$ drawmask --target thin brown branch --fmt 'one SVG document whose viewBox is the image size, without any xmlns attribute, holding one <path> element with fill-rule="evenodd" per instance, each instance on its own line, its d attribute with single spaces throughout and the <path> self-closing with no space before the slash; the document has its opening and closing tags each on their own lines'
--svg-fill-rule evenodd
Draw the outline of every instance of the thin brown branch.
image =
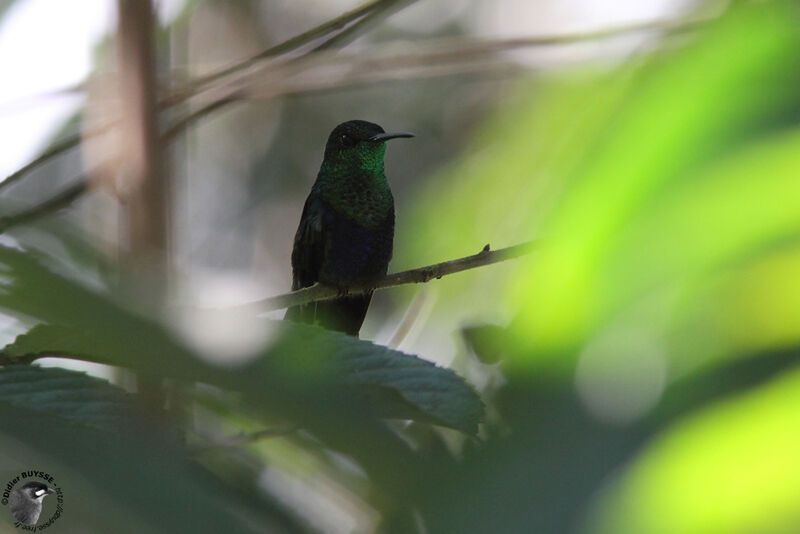
<svg viewBox="0 0 800 534">
<path fill-rule="evenodd" d="M 413 2 L 415 0 L 386 0 L 380 7 L 380 9 L 374 9 L 359 20 L 340 32 L 334 35 L 312 49 L 309 53 L 312 53 L 337 47 L 341 47 L 347 44 L 369 25 L 391 14 L 391 9 L 405 7 L 401 4 Z"/>
<path fill-rule="evenodd" d="M 196 121 L 201 118 L 229 104 L 242 100 L 239 94 L 235 92 L 226 97 L 221 98 L 201 107 L 179 119 L 166 130 L 162 136 L 162 139 L 167 142 L 171 141 L 178 135 Z"/>
<path fill-rule="evenodd" d="M 508 62 L 497 62 L 497 55 L 503 52 L 538 46 L 557 46 L 645 31 L 688 31 L 707 21 L 704 20 L 656 21 L 634 24 L 582 33 L 507 39 L 483 40 L 458 38 L 431 42 L 420 45 L 403 45 L 403 52 L 398 53 L 392 44 L 376 47 L 368 51 L 349 55 L 341 55 L 338 49 L 317 50 L 283 64 L 265 64 L 260 70 L 213 88 L 218 94 L 210 98 L 204 106 L 194 111 L 170 129 L 171 135 L 207 114 L 221 109 L 234 102 L 250 99 L 270 99 L 289 94 L 297 94 L 389 80 L 449 75 L 490 69 L 513 68 Z"/>
<path fill-rule="evenodd" d="M 383 69 L 395 66 L 393 60 L 397 60 L 404 64 L 408 64 L 409 60 L 419 59 L 426 60 L 424 52 L 427 45 L 433 58 L 439 56 L 441 61 L 447 60 L 446 56 L 442 56 L 440 48 L 448 55 L 454 56 L 463 61 L 476 58 L 470 56 L 496 54 L 503 51 L 529 47 L 566 45 L 586 41 L 604 39 L 632 33 L 647 31 L 680 32 L 692 29 L 706 23 L 709 19 L 669 19 L 630 24 L 578 33 L 547 35 L 524 38 L 489 40 L 481 40 L 458 38 L 430 42 L 423 45 L 421 53 L 412 53 L 409 57 L 383 58 Z M 345 40 L 352 37 L 349 33 L 368 20 L 382 15 L 393 6 L 387 0 L 382 9 L 373 12 L 339 34 L 334 36 L 311 51 L 293 60 L 289 64 L 301 63 L 306 59 L 320 58 L 323 65 L 330 60 L 329 56 L 319 56 L 319 52 L 324 52 L 340 39 Z M 264 71 L 271 78 L 275 77 L 274 67 L 269 60 L 274 56 L 266 55 L 266 51 L 257 59 L 253 58 L 244 62 L 243 66 L 250 67 L 258 65 L 269 68 Z M 236 64 L 225 70 L 226 75 L 244 71 Z M 207 87 L 195 87 L 194 96 L 202 89 L 220 89 Z M 386 46 L 372 49 L 380 53 Z M 404 44 L 404 50 L 413 45 Z M 359 54 L 356 59 L 362 58 L 365 54 Z M 254 80 L 249 75 L 244 80 Z M 390 73 L 387 79 L 393 79 Z"/>
<path fill-rule="evenodd" d="M 338 56 L 330 51 L 319 51 L 305 56 L 301 61 L 293 62 L 293 70 L 281 77 L 272 71 L 268 86 L 257 86 L 252 77 L 243 86 L 231 89 L 225 94 L 180 119 L 166 130 L 163 137 L 168 142 L 197 120 L 232 103 L 248 98 L 272 98 L 291 93 L 302 93 L 405 77 L 440 76 L 486 68 L 496 68 L 497 64 L 485 60 L 499 52 L 534 46 L 550 46 L 611 37 L 631 32 L 651 30 L 676 31 L 690 30 L 708 21 L 694 20 L 690 21 L 656 21 L 582 33 L 487 41 L 458 40 L 427 45 L 414 52 L 399 54 L 379 49 L 371 53 L 354 56 Z M 237 72 L 261 60 L 306 43 L 357 18 L 354 14 L 359 11 L 359 17 L 379 4 L 386 4 L 389 0 L 378 0 L 351 12 L 263 52 L 247 61 L 225 69 L 225 74 Z M 85 184 L 77 184 L 66 191 L 20 214 L 0 218 L 0 231 L 61 209 L 88 190 Z M 0 182 L 0 190 L 15 182 L 40 165 L 80 143 L 81 136 L 74 136 L 59 142 L 33 161 Z M 339 76 L 331 76 L 329 71 L 321 78 L 291 79 L 299 71 L 312 71 L 317 67 L 330 67 L 333 62 L 341 66 Z M 97 135 L 112 125 L 106 125 L 87 134 Z M 484 63 L 477 61 L 483 56 Z"/>
<path fill-rule="evenodd" d="M 170 95 L 162 101 L 162 106 L 170 106 L 184 101 L 193 96 L 202 88 L 220 79 L 245 70 L 261 61 L 291 52 L 313 41 L 347 26 L 347 25 L 360 18 L 374 13 L 378 13 L 398 2 L 398 0 L 374 0 L 336 17 L 257 54 L 245 60 L 189 82 L 177 89 Z"/>
<path fill-rule="evenodd" d="M 337 78 L 327 74 L 325 80 L 317 80 L 293 82 L 288 78 L 297 71 L 288 72 L 286 76 L 276 76 L 274 70 L 270 71 L 270 88 L 259 87 L 251 77 L 178 121 L 164 135 L 169 139 L 200 118 L 229 104 L 247 98 L 271 98 L 292 93 L 301 93 L 413 76 L 445 75 L 476 70 L 476 57 L 486 57 L 500 52 L 529 47 L 562 45 L 611 37 L 641 31 L 687 31 L 707 22 L 707 20 L 684 21 L 653 21 L 581 33 L 511 39 L 478 41 L 460 39 L 435 43 L 410 54 L 389 54 L 380 49 L 368 54 L 339 58 L 324 50 L 303 56 L 303 60 L 291 63 L 306 70 L 335 61 L 343 71 Z M 376 0 L 289 40 L 200 80 L 188 83 L 160 101 L 159 110 L 195 95 L 210 83 L 253 66 L 260 62 L 297 48 L 346 25 L 381 5 L 390 4 L 396 0 Z M 58 142 L 34 160 L 0 182 L 0 190 L 14 183 L 45 162 L 80 144 L 82 136 L 76 135 Z M 95 136 L 113 125 L 108 124 L 84 136 Z M 461 64 L 456 67 L 447 64 L 454 61 Z M 491 63 L 484 63 L 481 68 L 491 67 Z"/>
<path fill-rule="evenodd" d="M 176 89 L 169 95 L 159 101 L 158 106 L 160 111 L 182 102 L 193 96 L 204 87 L 222 78 L 245 70 L 261 61 L 293 51 L 313 41 L 342 28 L 354 21 L 366 15 L 382 13 L 397 4 L 399 0 L 374 0 L 365 4 L 259 53 L 245 60 L 198 79 L 191 81 Z M 47 161 L 79 145 L 82 139 L 82 135 L 74 135 L 57 142 L 28 164 L 8 176 L 0 184 L 0 190 L 11 185 Z M 168 139 L 199 118 L 239 98 L 223 98 L 218 101 L 212 102 L 176 123 L 165 135 Z M 84 137 L 96 136 L 115 124 L 110 123 L 84 134 Z M 355 29 L 348 27 L 346 37 L 354 37 Z M 360 21 L 352 26 L 362 27 Z M 329 39 L 323 45 L 333 42 Z M 70 87 L 70 92 L 76 89 Z M 407 2 L 414 0 L 403 0 Z"/>
<path fill-rule="evenodd" d="M 391 287 L 416 283 L 424 283 L 452 274 L 525 256 L 533 252 L 536 245 L 536 241 L 532 241 L 492 251 L 488 244 L 477 254 L 388 275 L 371 283 L 349 287 L 345 293 L 341 289 L 317 284 L 310 287 L 236 307 L 231 310 L 261 313 L 322 300 L 326 300 L 347 294 L 358 294 Z M 0 365 L 27 364 L 40 357 L 53 356 L 53 353 L 31 354 L 20 356 L 11 356 L 0 352 Z M 273 429 L 263 431 L 263 437 L 288 433 L 295 429 L 286 431 Z M 86 355 L 57 354 L 62 357 L 85 360 Z M 87 360 L 102 363 L 109 363 L 99 360 Z M 232 446 L 240 444 L 240 440 Z"/>
<path fill-rule="evenodd" d="M 415 283 L 426 283 L 433 279 L 439 279 L 444 276 L 475 268 L 493 264 L 524 256 L 532 252 L 536 242 L 528 242 L 492 251 L 488 244 L 478 253 L 470 256 L 391 274 L 372 282 L 351 286 L 345 289 L 318 284 L 292 292 L 235 307 L 234 310 L 250 311 L 254 313 L 261 313 L 333 298 L 345 295 L 361 294 L 380 289 Z"/>
</svg>

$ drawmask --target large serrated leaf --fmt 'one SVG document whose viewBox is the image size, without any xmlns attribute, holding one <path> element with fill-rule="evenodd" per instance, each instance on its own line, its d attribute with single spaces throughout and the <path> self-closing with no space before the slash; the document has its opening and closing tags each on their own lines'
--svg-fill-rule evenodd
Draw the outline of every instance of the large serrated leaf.
<svg viewBox="0 0 800 534">
<path fill-rule="evenodd" d="M 280 344 L 271 351 L 276 364 L 281 365 L 281 358 L 296 359 L 297 355 L 287 351 L 275 350 L 284 345 L 290 348 L 301 340 L 328 348 L 325 355 L 325 363 L 331 374 L 340 378 L 343 383 L 367 394 L 372 402 L 378 404 L 380 413 L 384 416 L 419 420 L 438 424 L 473 434 L 477 432 L 477 426 L 483 415 L 483 403 L 471 387 L 451 370 L 439 367 L 426 360 L 349 336 L 306 325 L 287 323 L 274 325 L 284 330 Z"/>
<path fill-rule="evenodd" d="M 5 359 L 26 361 L 40 355 L 60 355 L 134 368 L 153 374 L 206 382 L 246 393 L 256 404 L 267 407 L 304 405 L 306 410 L 327 410 L 333 402 L 347 402 L 350 410 L 365 411 L 381 417 L 409 419 L 442 425 L 474 435 L 483 412 L 483 405 L 476 393 L 456 374 L 424 360 L 362 340 L 310 326 L 278 321 L 265 321 L 265 328 L 274 329 L 276 341 L 254 360 L 238 368 L 221 368 L 204 362 L 160 325 L 122 309 L 110 300 L 48 270 L 32 257 L 14 250 L 0 248 L 0 262 L 6 266 L 9 281 L 0 297 L 0 305 L 53 324 L 39 325 L 0 352 Z"/>
<path fill-rule="evenodd" d="M 290 385 L 286 393 L 299 393 L 307 388 L 293 379 L 298 371 L 311 387 L 322 387 L 318 380 L 323 377 L 350 388 L 360 397 L 367 400 L 375 412 L 384 417 L 411 419 L 442 425 L 474 434 L 483 412 L 483 404 L 473 390 L 452 371 L 438 367 L 428 361 L 361 340 L 315 327 L 289 323 L 266 321 L 282 331 L 279 340 L 258 360 L 247 366 L 246 370 L 215 370 L 217 377 L 214 383 L 225 382 L 225 386 L 240 389 L 235 382 L 225 378 L 226 372 L 243 380 L 247 377 L 263 377 L 264 383 L 252 387 L 264 387 L 270 379 L 280 378 L 284 385 Z M 127 354 L 101 349 L 93 332 L 63 326 L 42 324 L 35 327 L 1 350 L 7 358 L 27 359 L 41 355 L 59 355 L 136 367 L 138 362 L 130 361 Z M 186 368 L 187 373 L 195 365 L 205 378 L 210 366 L 195 360 Z"/>
<path fill-rule="evenodd" d="M 62 516 L 54 525 L 57 532 L 109 532 L 124 533 L 147 532 L 250 532 L 305 533 L 308 529 L 294 528 L 265 504 L 254 506 L 236 499 L 235 493 L 186 457 L 183 451 L 146 433 L 113 433 L 70 423 L 61 417 L 0 400 L 0 446 L 3 470 L 21 471 L 36 468 L 52 474 L 65 495 Z"/>
<path fill-rule="evenodd" d="M 128 425 L 133 401 L 132 396 L 123 390 L 104 381 L 79 372 L 56 368 L 43 368 L 35 366 L 9 366 L 0 369 L 0 401 L 35 411 L 49 413 L 69 421 L 91 426 L 108 431 L 116 431 Z"/>
</svg>

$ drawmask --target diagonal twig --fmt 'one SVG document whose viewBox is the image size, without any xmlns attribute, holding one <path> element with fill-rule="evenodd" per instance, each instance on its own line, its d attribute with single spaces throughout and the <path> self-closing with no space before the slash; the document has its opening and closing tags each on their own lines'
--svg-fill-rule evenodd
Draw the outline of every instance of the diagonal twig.
<svg viewBox="0 0 800 534">
<path fill-rule="evenodd" d="M 187 83 L 178 88 L 159 102 L 159 109 L 163 110 L 186 100 L 197 93 L 201 88 L 224 77 L 244 70 L 260 61 L 293 51 L 313 41 L 347 26 L 353 21 L 373 13 L 380 13 L 398 3 L 398 0 L 373 0 L 357 8 L 336 17 L 257 54 L 245 60 Z M 1 190 L 11 185 L 45 162 L 79 145 L 82 139 L 81 135 L 73 135 L 54 144 L 32 161 L 8 176 L 0 184 Z M 82 135 L 83 137 L 93 137 L 109 129 L 114 124 L 110 123 Z M 225 103 L 212 103 L 203 113 L 211 112 Z M 182 124 L 187 125 L 194 120 L 184 120 Z"/>
<path fill-rule="evenodd" d="M 249 98 L 272 98 L 286 94 L 316 91 L 401 77 L 433 75 L 438 76 L 475 70 L 476 65 L 470 64 L 470 58 L 485 57 L 503 51 L 535 46 L 551 46 L 605 38 L 632 32 L 652 30 L 673 31 L 687 31 L 709 21 L 703 19 L 684 21 L 654 21 L 598 30 L 584 33 L 483 41 L 457 40 L 430 49 L 409 53 L 389 55 L 380 52 L 337 59 L 343 68 L 341 79 L 307 80 L 293 83 L 284 79 L 275 81 L 276 87 L 260 91 L 251 84 L 234 88 L 180 119 L 168 128 L 162 136 L 168 142 L 197 120 L 230 104 Z M 393 4 L 396 0 L 377 0 L 371 3 L 311 30 L 278 46 L 288 49 L 305 43 L 348 23 L 376 6 Z M 81 136 L 74 136 L 55 145 L 33 161 L 0 182 L 0 191 L 43 163 L 80 143 Z M 304 55 L 302 60 L 293 63 L 307 69 L 332 61 L 330 51 L 321 51 Z M 226 69 L 225 74 L 236 72 L 276 53 L 276 46 Z M 46 207 L 63 207 L 60 202 L 51 202 L 52 199 L 27 211 L 44 215 L 51 211 Z M 97 135 L 112 125 L 108 124 L 83 136 Z M 300 44 L 300 36 L 307 40 Z M 0 218 L 0 232 L 4 228 Z M 16 220 L 16 215 L 5 219 Z M 160 105 L 166 105 L 168 97 Z"/>
<path fill-rule="evenodd" d="M 532 253 L 537 242 L 532 241 L 492 251 L 488 244 L 478 253 L 470 256 L 391 274 L 371 282 L 350 286 L 345 289 L 318 284 L 289 293 L 279 295 L 228 309 L 232 311 L 247 311 L 255 313 L 261 313 L 348 295 L 368 293 L 380 289 L 415 283 L 426 283 L 431 280 L 455 273 L 520 257 Z"/>
<path fill-rule="evenodd" d="M 254 75 L 231 81 L 229 87 L 207 103 L 176 122 L 169 130 L 168 138 L 204 116 L 234 103 L 253 98 L 273 98 L 289 94 L 296 94 L 407 77 L 440 76 L 483 69 L 498 65 L 486 62 L 502 52 L 538 46 L 556 46 L 607 38 L 629 33 L 645 31 L 686 31 L 708 21 L 703 20 L 651 21 L 580 33 L 492 40 L 483 40 L 456 38 L 413 47 L 411 52 L 398 53 L 389 47 L 377 48 L 366 53 L 342 57 L 325 46 L 341 36 L 352 37 L 345 32 L 365 21 L 366 17 L 312 51 L 281 65 L 270 65 Z M 297 76 L 317 68 L 324 73 L 316 78 L 297 80 Z M 332 66 L 340 69 L 338 76 L 329 73 Z M 267 86 L 258 78 L 268 76 Z"/>
<path fill-rule="evenodd" d="M 219 70 L 189 82 L 178 88 L 162 101 L 162 106 L 167 107 L 184 101 L 196 94 L 198 90 L 220 79 L 244 70 L 264 60 L 291 52 L 313 41 L 345 27 L 349 24 L 358 19 L 375 13 L 379 13 L 396 4 L 399 0 L 372 0 L 350 11 L 340 15 L 315 27 L 267 49 L 245 60 Z"/>
<path fill-rule="evenodd" d="M 390 15 L 392 9 L 404 7 L 403 4 L 410 3 L 416 0 L 387 0 L 381 7 L 381 9 L 374 9 L 352 25 L 340 32 L 334 35 L 312 49 L 309 54 L 322 50 L 331 49 L 335 47 L 340 47 L 347 44 L 356 37 L 358 32 L 363 31 L 367 25 L 376 22 L 377 19 Z"/>
</svg>

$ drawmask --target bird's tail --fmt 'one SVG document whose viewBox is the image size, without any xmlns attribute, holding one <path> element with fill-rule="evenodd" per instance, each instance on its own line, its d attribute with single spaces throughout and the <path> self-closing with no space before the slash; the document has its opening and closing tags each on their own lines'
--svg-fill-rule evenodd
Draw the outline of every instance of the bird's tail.
<svg viewBox="0 0 800 534">
<path fill-rule="evenodd" d="M 338 331 L 357 337 L 364 320 L 372 295 L 368 294 L 342 297 L 295 306 L 288 309 L 284 317 L 285 320 L 317 325 L 331 330 Z"/>
</svg>

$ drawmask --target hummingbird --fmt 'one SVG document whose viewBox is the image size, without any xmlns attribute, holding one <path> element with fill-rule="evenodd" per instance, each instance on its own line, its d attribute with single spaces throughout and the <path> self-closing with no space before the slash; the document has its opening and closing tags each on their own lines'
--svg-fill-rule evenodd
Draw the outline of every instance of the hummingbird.
<svg viewBox="0 0 800 534">
<path fill-rule="evenodd" d="M 386 274 L 392 256 L 395 218 L 394 201 L 384 170 L 385 142 L 391 139 L 414 137 L 410 132 L 387 133 L 380 125 L 361 120 L 352 120 L 338 125 L 328 137 L 320 170 L 305 203 L 295 238 L 291 259 L 293 274 L 292 291 L 319 283 L 339 288 L 344 293 L 352 284 L 366 283 Z M 318 325 L 357 337 L 372 297 L 371 293 L 339 297 L 292 307 L 287 310 L 285 319 Z"/>
</svg>

